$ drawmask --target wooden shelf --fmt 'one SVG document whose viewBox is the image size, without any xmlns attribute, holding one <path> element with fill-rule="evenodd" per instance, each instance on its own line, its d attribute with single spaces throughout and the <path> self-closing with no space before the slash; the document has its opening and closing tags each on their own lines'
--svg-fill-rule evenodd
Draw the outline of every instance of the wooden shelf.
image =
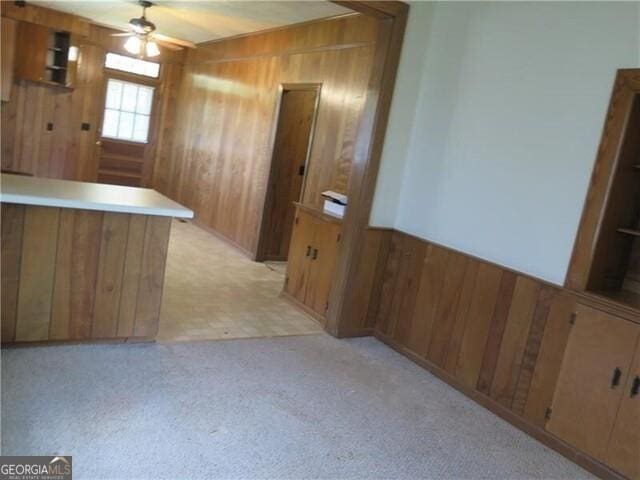
<svg viewBox="0 0 640 480">
<path fill-rule="evenodd" d="M 640 237 L 640 230 L 633 229 L 627 228 L 620 228 L 616 230 L 620 233 L 621 233 L 629 235 L 636 236 Z"/>
</svg>

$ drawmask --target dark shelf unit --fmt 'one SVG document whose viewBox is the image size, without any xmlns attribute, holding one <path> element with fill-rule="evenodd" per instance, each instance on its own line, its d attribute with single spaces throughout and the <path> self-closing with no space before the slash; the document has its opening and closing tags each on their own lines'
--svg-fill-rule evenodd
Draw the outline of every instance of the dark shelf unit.
<svg viewBox="0 0 640 480">
<path fill-rule="evenodd" d="M 71 40 L 69 32 L 57 31 L 51 31 L 49 35 L 47 51 L 46 64 L 44 80 L 55 84 L 66 85 L 67 81 L 67 71 L 69 51 Z"/>
<path fill-rule="evenodd" d="M 588 291 L 607 297 L 616 302 L 636 308 L 640 306 L 640 219 L 640 180 L 636 173 L 639 168 L 640 146 L 640 94 L 635 94 L 632 99 L 620 141 L 619 153 L 612 172 L 612 180 L 607 201 L 602 213 L 600 231 L 596 241 L 593 259 L 586 286 Z"/>
</svg>

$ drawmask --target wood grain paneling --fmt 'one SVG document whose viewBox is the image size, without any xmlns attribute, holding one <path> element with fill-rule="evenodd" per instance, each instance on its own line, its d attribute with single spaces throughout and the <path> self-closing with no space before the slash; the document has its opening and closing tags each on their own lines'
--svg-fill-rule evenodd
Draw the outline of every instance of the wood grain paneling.
<svg viewBox="0 0 640 480">
<path fill-rule="evenodd" d="M 126 254 L 130 215 L 118 213 L 105 212 L 102 227 L 96 287 L 96 296 L 94 304 L 94 315 L 91 334 L 91 338 L 112 338 L 117 336 L 117 328 L 122 286 L 122 279 Z"/>
<path fill-rule="evenodd" d="M 0 59 L 1 63 L 1 92 L 0 99 L 3 101 L 9 101 L 14 77 L 15 53 L 16 47 L 17 21 L 2 16 L 0 29 L 1 39 L 0 45 L 1 51 Z"/>
<path fill-rule="evenodd" d="M 486 394 L 490 393 L 500 355 L 503 338 L 510 314 L 510 309 L 518 277 L 513 272 L 504 272 L 502 277 L 488 339 L 486 345 L 479 377 L 477 385 L 477 389 L 481 392 Z"/>
<path fill-rule="evenodd" d="M 561 291 L 554 296 L 547 319 L 542 340 L 526 398 L 526 402 L 523 414 L 526 419 L 540 426 L 544 426 L 545 422 L 546 411 L 551 403 L 571 326 L 571 320 L 576 304 L 576 298 L 567 292 Z"/>
<path fill-rule="evenodd" d="M 455 374 L 464 384 L 470 387 L 475 387 L 479 377 L 486 345 L 492 322 L 502 276 L 502 270 L 494 265 L 481 263 L 479 267 L 468 313 L 469 317 L 462 339 L 458 356 Z"/>
<path fill-rule="evenodd" d="M 103 213 L 95 211 L 67 209 L 61 209 L 55 268 L 55 278 L 50 333 L 50 339 L 74 339 L 78 340 L 90 338 L 93 319 L 96 284 L 99 256 L 101 246 Z"/>
<path fill-rule="evenodd" d="M 157 164 L 154 187 L 195 211 L 197 222 L 217 232 L 255 256 L 266 193 L 279 88 L 283 84 L 310 83 L 322 85 L 305 183 L 303 203 L 322 209 L 321 192 L 328 189 L 348 193 L 355 137 L 365 99 L 376 36 L 376 21 L 363 16 L 354 15 L 205 45 L 189 53 L 179 94 L 177 116 L 182 120 L 175 130 L 171 156 L 161 152 L 162 160 Z"/>
<path fill-rule="evenodd" d="M 143 246 L 143 252 L 137 301 L 134 336 L 153 336 L 157 333 L 167 252 L 171 222 L 171 218 L 165 217 L 150 216 L 147 220 Z"/>
<path fill-rule="evenodd" d="M 508 407 L 512 405 L 521 370 L 524 352 L 537 303 L 540 286 L 539 282 L 526 277 L 518 277 L 512 297 L 506 325 L 500 343 L 500 348 L 490 394 L 500 403 Z"/>
<path fill-rule="evenodd" d="M 436 299 L 440 297 L 443 287 L 442 276 L 446 269 L 449 252 L 432 245 L 426 246 L 423 242 L 412 238 L 411 245 L 416 253 L 415 258 L 407 258 L 413 265 L 410 279 L 403 287 L 403 294 L 401 298 L 411 299 L 409 306 L 398 313 L 401 317 L 400 321 L 401 325 L 406 319 L 410 321 L 410 326 L 406 331 L 399 331 L 395 337 L 400 341 L 406 342 L 408 346 L 422 356 L 426 356 L 439 303 Z"/>
<path fill-rule="evenodd" d="M 2 204 L 2 231 L 1 246 L 3 266 L 2 271 L 2 342 L 53 341 L 125 338 L 134 336 L 151 338 L 157 330 L 171 218 L 95 211 Z"/>
<path fill-rule="evenodd" d="M 139 289 L 143 255 L 145 243 L 145 234 L 148 217 L 139 215 L 131 215 L 129 220 L 127 244 L 127 247 L 124 259 L 124 266 L 122 282 L 122 292 L 120 302 L 117 332 L 117 337 L 126 337 L 134 335 L 134 330 L 136 315 L 136 309 Z"/>
<path fill-rule="evenodd" d="M 378 277 L 379 301 L 374 307 L 377 319 L 376 330 L 398 342 L 417 355 L 452 373 L 464 384 L 523 414 L 530 389 L 538 397 L 529 404 L 529 416 L 539 417 L 540 403 L 549 403 L 548 391 L 554 387 L 553 372 L 563 349 L 563 327 L 568 323 L 575 300 L 557 288 L 537 280 L 399 232 L 393 232 L 385 257 L 384 273 Z M 534 374 L 540 354 L 543 360 L 538 373 Z"/>
<path fill-rule="evenodd" d="M 2 232 L 1 267 L 2 271 L 1 282 L 1 340 L 6 342 L 13 341 L 15 337 L 16 317 L 18 301 L 18 289 L 20 274 L 20 267 L 25 209 L 23 205 L 4 205 L 1 209 L 1 226 Z"/>
<path fill-rule="evenodd" d="M 20 261 L 20 277 L 18 289 L 18 302 L 16 316 L 16 330 L 15 337 L 16 341 L 29 341 L 46 340 L 48 337 L 54 279 L 55 257 L 57 242 L 59 218 L 59 209 L 44 207 L 25 207 L 25 213 L 21 254 Z"/>
</svg>

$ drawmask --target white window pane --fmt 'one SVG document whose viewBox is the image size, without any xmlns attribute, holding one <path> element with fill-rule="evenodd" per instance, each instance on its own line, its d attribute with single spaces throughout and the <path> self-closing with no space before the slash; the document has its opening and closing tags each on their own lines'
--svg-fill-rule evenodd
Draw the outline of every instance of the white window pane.
<svg viewBox="0 0 640 480">
<path fill-rule="evenodd" d="M 118 134 L 119 112 L 116 110 L 106 109 L 104 114 L 104 118 L 102 131 L 102 135 L 109 137 L 116 137 Z"/>
<path fill-rule="evenodd" d="M 149 115 L 151 111 L 151 107 L 153 92 L 153 88 L 140 87 L 138 91 L 137 104 L 136 112 L 142 114 Z"/>
<path fill-rule="evenodd" d="M 148 137 L 149 120 L 149 116 L 145 115 L 135 115 L 134 129 L 133 136 L 133 140 L 142 142 L 146 142 Z"/>
<path fill-rule="evenodd" d="M 126 112 L 120 112 L 120 119 L 117 137 L 123 139 L 131 139 L 133 134 L 134 114 Z"/>
<path fill-rule="evenodd" d="M 140 74 L 155 78 L 158 78 L 159 74 L 160 65 L 159 63 L 149 62 L 145 62 L 144 68 L 144 72 Z"/>
<path fill-rule="evenodd" d="M 105 66 L 108 68 L 146 76 L 154 78 L 158 78 L 160 65 L 159 63 L 147 61 L 113 53 L 107 53 L 106 57 Z"/>
<path fill-rule="evenodd" d="M 137 93 L 138 89 L 136 85 L 125 82 L 123 90 L 122 101 L 120 109 L 124 111 L 135 112 L 137 100 Z"/>
<path fill-rule="evenodd" d="M 119 81 L 113 80 L 109 80 L 107 88 L 106 108 L 114 109 L 118 109 L 120 108 L 122 92 L 123 83 Z"/>
</svg>

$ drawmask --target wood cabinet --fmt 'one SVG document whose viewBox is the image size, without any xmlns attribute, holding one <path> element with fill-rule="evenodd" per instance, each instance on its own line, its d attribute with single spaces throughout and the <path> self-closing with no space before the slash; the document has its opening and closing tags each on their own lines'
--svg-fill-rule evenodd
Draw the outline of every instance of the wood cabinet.
<svg viewBox="0 0 640 480">
<path fill-rule="evenodd" d="M 605 463 L 609 465 L 615 470 L 632 479 L 640 479 L 640 344 L 636 349 L 631 368 L 622 392 L 622 399 L 614 425 L 606 456 Z"/>
<path fill-rule="evenodd" d="M 638 375 L 638 343 L 640 336 L 640 326 L 621 318 L 587 306 L 578 304 L 563 361 L 546 428 L 559 438 L 597 459 L 632 478 L 638 478 L 638 462 L 640 447 L 638 432 L 640 421 L 637 388 L 635 379 Z"/>
<path fill-rule="evenodd" d="M 10 99 L 14 76 L 16 37 L 17 24 L 15 20 L 3 17 L 2 16 L 0 29 L 1 31 L 1 51 L 0 55 L 1 59 L 1 101 L 9 101 Z"/>
<path fill-rule="evenodd" d="M 303 206 L 297 205 L 290 248 L 285 285 L 285 292 L 291 297 L 306 307 L 319 318 L 324 318 L 328 305 L 328 301 L 335 264 L 339 248 L 341 225 L 338 220 Z"/>
<path fill-rule="evenodd" d="M 17 34 L 17 45 L 20 45 L 20 55 L 16 57 L 15 74 L 17 79 L 32 81 L 56 86 L 73 87 L 75 80 L 77 65 L 77 58 L 68 59 L 72 41 L 71 34 L 67 32 L 53 30 L 45 26 L 26 22 L 19 22 Z"/>
</svg>

